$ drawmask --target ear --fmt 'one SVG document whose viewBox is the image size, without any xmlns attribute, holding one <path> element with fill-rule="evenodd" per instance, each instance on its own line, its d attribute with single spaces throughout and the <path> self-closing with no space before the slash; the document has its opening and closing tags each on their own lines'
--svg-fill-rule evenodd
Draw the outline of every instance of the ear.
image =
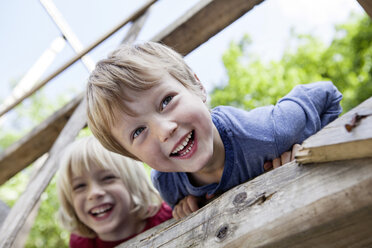
<svg viewBox="0 0 372 248">
<path fill-rule="evenodd" d="M 199 87 L 202 93 L 201 95 L 202 99 L 203 102 L 205 103 L 207 99 L 207 95 L 206 91 L 204 87 L 195 73 L 194 72 L 194 76 Z"/>
</svg>

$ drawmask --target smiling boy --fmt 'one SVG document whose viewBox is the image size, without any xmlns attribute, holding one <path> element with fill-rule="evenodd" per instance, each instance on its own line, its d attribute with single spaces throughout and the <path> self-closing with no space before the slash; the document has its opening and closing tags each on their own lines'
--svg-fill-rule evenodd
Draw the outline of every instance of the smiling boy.
<svg viewBox="0 0 372 248">
<path fill-rule="evenodd" d="M 263 173 L 264 162 L 274 159 L 319 130 L 339 115 L 341 111 L 340 102 L 342 95 L 331 82 L 320 82 L 296 87 L 274 106 L 263 107 L 248 111 L 225 106 L 218 107 L 210 111 L 206 104 L 206 93 L 200 81 L 178 53 L 163 45 L 151 42 L 131 46 L 124 45 L 99 62 L 89 78 L 87 89 L 88 111 L 88 124 L 93 133 L 107 149 L 144 162 L 153 168 L 152 179 L 164 200 L 173 207 L 182 199 L 190 195 L 201 197 L 224 192 Z"/>
</svg>

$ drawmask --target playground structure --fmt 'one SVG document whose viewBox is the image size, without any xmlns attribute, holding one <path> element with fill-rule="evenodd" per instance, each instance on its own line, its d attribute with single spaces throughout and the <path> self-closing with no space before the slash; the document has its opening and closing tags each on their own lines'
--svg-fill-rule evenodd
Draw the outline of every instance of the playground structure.
<svg viewBox="0 0 372 248">
<path fill-rule="evenodd" d="M 372 220 L 372 99 L 370 98 L 304 142 L 303 149 L 294 162 L 258 177 L 227 192 L 197 212 L 182 221 L 170 220 L 124 243 L 121 247 L 172 247 L 176 246 L 189 247 L 262 247 L 312 247 L 316 246 L 333 247 L 365 247 L 372 244 L 370 230 Z M 0 154 L 0 184 L 4 182 L 48 152 L 48 156 L 42 164 L 27 188 L 8 214 L 1 227 L 0 238 L 0 247 L 12 247 L 17 236 L 57 169 L 56 163 L 60 151 L 75 139 L 80 130 L 86 126 L 84 93 L 81 93 L 21 139 Z M 152 39 L 159 41 L 186 55 L 214 35 L 263 1 L 223 0 L 202 0 L 193 8 Z M 81 58 L 89 71 L 93 67 L 87 56 L 89 52 L 125 25 L 132 24 L 123 42 L 133 42 L 146 19 L 149 9 L 156 1 L 148 1 L 147 3 L 95 42 L 86 48 L 81 47 L 63 21 L 54 18 L 69 43 L 73 46 L 77 54 L 58 69 L 26 91 L 0 107 L 0 117 L 43 86 Z M 358 0 L 362 6 L 372 18 L 372 2 L 368 0 Z M 44 4 L 53 14 L 53 6 L 44 0 Z M 351 132 L 347 131 L 344 125 L 352 125 Z"/>
</svg>

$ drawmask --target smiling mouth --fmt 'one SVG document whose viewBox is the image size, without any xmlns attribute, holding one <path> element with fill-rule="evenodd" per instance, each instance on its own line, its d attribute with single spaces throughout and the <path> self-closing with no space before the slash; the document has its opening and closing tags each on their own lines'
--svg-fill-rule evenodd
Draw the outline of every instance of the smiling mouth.
<svg viewBox="0 0 372 248">
<path fill-rule="evenodd" d="M 188 154 L 191 150 L 194 144 L 194 131 L 191 131 L 185 138 L 181 144 L 177 146 L 175 150 L 169 155 L 172 157 L 182 157 Z"/>
<path fill-rule="evenodd" d="M 111 204 L 107 204 L 97 207 L 94 208 L 89 211 L 89 213 L 95 217 L 101 217 L 105 215 L 107 213 L 113 209 L 113 205 Z"/>
</svg>

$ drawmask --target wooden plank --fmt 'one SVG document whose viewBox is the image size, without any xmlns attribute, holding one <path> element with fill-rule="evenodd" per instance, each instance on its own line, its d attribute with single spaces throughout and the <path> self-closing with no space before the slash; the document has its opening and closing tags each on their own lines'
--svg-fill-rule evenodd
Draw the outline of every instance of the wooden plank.
<svg viewBox="0 0 372 248">
<path fill-rule="evenodd" d="M 300 166 L 294 162 L 289 163 L 277 169 L 264 174 L 244 184 L 238 186 L 225 193 L 202 209 L 180 221 L 170 220 L 124 243 L 119 247 L 247 247 L 372 247 L 372 237 L 370 229 L 372 225 L 372 159 L 355 160 L 334 162 L 309 166 Z"/>
<path fill-rule="evenodd" d="M 54 142 L 83 97 L 83 94 L 81 94 L 75 98 L 35 128 L 29 133 L 18 141 L 9 147 L 0 154 L 0 185 L 33 162 L 42 155 L 48 151 Z"/>
<path fill-rule="evenodd" d="M 148 9 L 145 13 L 135 20 L 133 21 L 132 25 L 124 38 L 121 43 L 129 43 L 129 44 L 134 42 L 138 36 L 148 17 L 150 12 Z"/>
<path fill-rule="evenodd" d="M 82 52 L 83 50 L 83 46 L 79 39 L 78 38 L 74 33 L 70 27 L 67 22 L 54 4 L 52 0 L 40 0 L 41 5 L 42 5 L 51 18 L 63 35 L 67 40 L 75 52 L 76 53 Z M 81 60 L 87 69 L 89 73 L 94 69 L 95 65 L 95 63 L 93 59 L 88 55 L 81 56 Z"/>
<path fill-rule="evenodd" d="M 15 98 L 13 102 L 3 108 L 0 109 L 0 116 L 6 113 L 25 99 L 30 96 L 46 84 L 53 79 L 70 66 L 80 59 L 85 55 L 96 47 L 115 33 L 125 25 L 131 21 L 136 19 L 144 13 L 156 0 L 150 0 L 145 4 L 138 10 L 136 11 L 129 17 L 124 20 L 92 44 L 79 53 L 49 75 L 44 79 L 39 82 L 21 96 L 17 98 Z"/>
<path fill-rule="evenodd" d="M 353 109 L 325 127 L 316 134 L 310 137 L 303 142 L 301 150 L 297 153 L 295 157 L 297 161 L 304 164 L 308 163 L 332 161 L 371 157 L 372 157 L 372 97 L 371 97 Z M 356 116 L 360 116 L 360 120 L 356 121 L 355 127 L 351 127 L 350 133 L 345 127 L 345 125 L 351 125 L 353 119 L 355 120 Z"/>
<path fill-rule="evenodd" d="M 359 4 L 363 7 L 366 12 L 370 17 L 371 19 L 372 17 L 372 1 L 370 0 L 358 0 Z"/>
<path fill-rule="evenodd" d="M 231 0 L 227 1 L 223 0 L 202 0 L 178 19 L 152 39 L 154 41 L 159 41 L 173 48 L 182 54 L 185 55 L 189 53 L 203 43 L 246 13 L 254 7 L 264 1 L 262 0 Z"/>
<path fill-rule="evenodd" d="M 20 197 L 12 208 L 5 221 L 0 231 L 0 247 L 4 248 L 7 247 L 11 247 L 19 231 L 43 192 L 49 183 L 58 168 L 57 163 L 59 154 L 67 145 L 73 141 L 79 132 L 86 124 L 86 102 L 85 98 L 76 109 L 50 150 L 48 159 L 43 165 L 38 173 L 35 177 L 29 184 L 24 193 Z"/>
<path fill-rule="evenodd" d="M 28 134 L 20 140 L 12 145 L 0 154 L 0 185 L 5 182 L 17 173 L 26 167 L 49 150 L 73 112 L 80 102 L 83 97 L 83 93 L 81 93 L 69 103 L 56 112 L 46 120 L 35 128 Z M 139 34 L 139 31 L 144 24 L 149 12 L 147 10 L 144 15 L 134 20 L 133 25 L 126 35 L 124 39 L 125 42 L 133 42 Z"/>
<path fill-rule="evenodd" d="M 3 224 L 2 228 L 0 231 L 0 247 L 13 247 L 15 244 L 17 236 L 32 211 L 39 200 L 42 193 L 48 185 L 58 168 L 59 153 L 69 144 L 73 141 L 79 132 L 86 124 L 87 119 L 86 112 L 86 99 L 84 98 L 76 109 L 50 150 L 48 159 L 37 172 L 30 182 L 25 191 L 17 201 L 11 210 Z M 139 32 L 129 32 L 128 35 L 135 39 L 135 35 Z M 144 22 L 142 17 L 137 20 L 142 26 Z M 139 29 L 138 25 L 135 26 Z"/>
<path fill-rule="evenodd" d="M 225 15 L 218 10 L 222 7 L 226 11 L 235 13 L 236 19 L 255 5 L 263 1 L 236 1 L 238 0 L 224 1 L 217 0 L 213 1 L 202 1 L 189 12 L 188 12 L 176 22 L 178 25 L 172 24 L 166 30 L 161 32 L 157 37 L 167 45 L 177 48 L 181 43 L 185 45 L 179 48 L 182 53 L 187 54 L 208 39 L 222 28 L 234 21 L 231 16 L 222 18 L 220 15 Z M 25 136 L 20 143 L 41 144 L 44 145 L 29 146 L 34 149 L 22 150 L 26 148 L 13 149 L 7 150 L 6 154 L 0 155 L 0 184 L 7 180 L 16 173 L 30 164 L 35 159 L 49 150 L 52 144 L 49 142 L 44 144 L 45 139 L 55 140 L 58 136 L 58 132 L 35 132 L 34 134 Z M 60 110 L 61 120 L 67 120 L 71 113 L 66 110 Z M 50 122 L 51 127 L 43 127 L 53 130 L 58 121 Z M 26 154 L 32 158 L 29 159 L 22 159 L 23 151 L 28 151 Z M 185 41 L 185 37 L 192 37 L 196 39 L 196 42 L 189 40 Z M 208 16 L 208 21 L 202 21 L 204 15 Z M 11 162 L 15 168 L 8 168 Z M 206 10 L 202 11 L 201 6 L 205 6 Z M 61 125 L 62 126 L 67 122 L 62 122 Z M 7 161 L 2 162 L 3 158 Z M 240 8 L 245 10 L 241 12 Z M 220 19 L 225 20 L 222 23 Z M 66 111 L 64 115 L 62 111 Z M 209 30 L 208 32 L 202 30 Z M 220 23 L 217 25 L 214 23 Z M 206 35 L 210 35 L 208 38 Z"/>
<path fill-rule="evenodd" d="M 9 206 L 1 200 L 0 201 L 0 229 L 2 225 L 6 218 L 6 217 L 8 214 L 10 210 Z"/>
</svg>

